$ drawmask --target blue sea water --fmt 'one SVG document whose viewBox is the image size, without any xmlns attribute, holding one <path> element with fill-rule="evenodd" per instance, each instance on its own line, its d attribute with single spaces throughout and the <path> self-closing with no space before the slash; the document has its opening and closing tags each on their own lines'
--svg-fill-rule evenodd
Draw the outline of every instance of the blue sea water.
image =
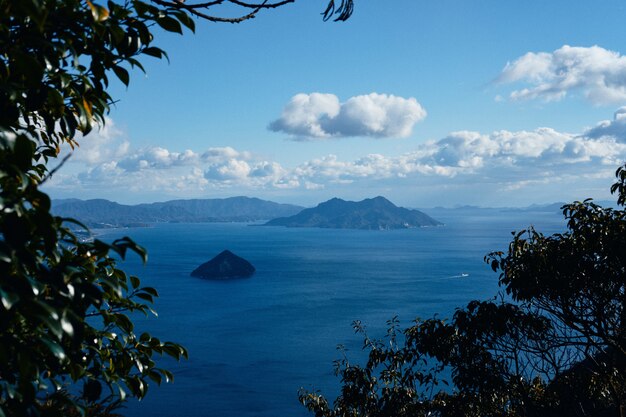
<svg viewBox="0 0 626 417">
<path fill-rule="evenodd" d="M 383 336 L 387 319 L 397 315 L 406 326 L 416 317 L 448 316 L 471 299 L 492 297 L 497 289 L 497 275 L 483 261 L 484 255 L 493 250 L 505 250 L 513 232 L 532 224 L 545 233 L 563 232 L 564 222 L 558 213 L 477 211 L 461 215 L 453 211 L 431 212 L 446 226 L 392 231 L 369 231 L 302 228 L 261 227 L 240 223 L 158 224 L 154 227 L 105 231 L 98 237 L 107 241 L 127 234 L 149 250 L 149 263 L 143 267 L 135 258 L 123 263 L 124 269 L 142 278 L 142 284 L 156 287 L 161 295 L 156 304 L 158 318 L 136 318 L 137 327 L 163 339 L 177 341 L 189 349 L 189 361 L 163 363 L 176 374 L 174 384 L 151 385 L 147 397 L 140 402 L 131 401 L 123 412 L 127 416 L 250 417 L 309 416 L 297 399 L 297 389 L 320 390 L 330 398 L 336 397 L 339 381 L 333 374 L 332 361 L 339 358 L 336 346 L 343 343 L 349 350 L 348 354 L 358 358 L 362 340 L 352 332 L 351 323 L 357 319 L 365 323 L 371 336 Z M 191 270 L 226 248 L 250 261 L 258 270 L 252 278 L 227 281 L 212 281 L 190 277 Z"/>
</svg>

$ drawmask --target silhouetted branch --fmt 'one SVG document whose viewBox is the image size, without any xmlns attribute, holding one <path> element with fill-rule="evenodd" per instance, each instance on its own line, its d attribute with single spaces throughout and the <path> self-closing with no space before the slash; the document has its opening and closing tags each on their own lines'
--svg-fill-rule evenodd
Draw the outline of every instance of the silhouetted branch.
<svg viewBox="0 0 626 417">
<path fill-rule="evenodd" d="M 334 15 L 338 16 L 333 21 L 345 21 L 352 15 L 354 4 L 353 0 L 341 0 L 340 6 L 335 6 L 335 1 L 331 0 L 328 5 L 326 10 L 322 13 L 324 21 L 328 20 Z"/>
<path fill-rule="evenodd" d="M 271 2 L 267 0 L 260 2 L 251 2 L 239 0 L 217 0 L 194 3 L 186 3 L 185 0 L 151 0 L 152 2 L 162 6 L 186 11 L 191 14 L 198 17 L 212 22 L 225 23 L 239 23 L 254 18 L 261 10 L 277 8 L 296 1 L 294 0 L 283 0 Z M 324 21 L 328 21 L 331 17 L 336 16 L 335 21 L 345 21 L 350 17 L 353 11 L 353 0 L 341 0 L 340 6 L 336 6 L 334 0 L 330 0 L 326 10 L 322 13 Z M 237 17 L 223 17 L 213 12 L 211 7 L 228 5 L 230 4 L 245 9 L 251 9 L 249 12 Z"/>
</svg>

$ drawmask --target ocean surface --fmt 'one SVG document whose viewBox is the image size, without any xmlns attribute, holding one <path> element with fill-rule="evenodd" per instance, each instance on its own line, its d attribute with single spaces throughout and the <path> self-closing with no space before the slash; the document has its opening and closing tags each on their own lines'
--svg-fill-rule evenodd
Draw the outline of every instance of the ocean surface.
<svg viewBox="0 0 626 417">
<path fill-rule="evenodd" d="M 99 231 L 99 238 L 107 241 L 127 235 L 149 250 L 149 262 L 144 266 L 133 256 L 122 264 L 124 269 L 142 278 L 142 284 L 156 287 L 161 295 L 156 304 L 158 318 L 135 317 L 138 332 L 147 330 L 161 339 L 179 342 L 189 349 L 190 360 L 181 362 L 163 361 L 163 365 L 175 373 L 174 384 L 151 385 L 147 397 L 140 402 L 131 401 L 122 412 L 127 416 L 303 417 L 310 415 L 297 400 L 298 389 L 319 390 L 330 399 L 335 399 L 341 381 L 334 376 L 332 362 L 341 356 L 335 347 L 339 344 L 346 346 L 350 357 L 361 358 L 362 339 L 353 333 L 351 323 L 358 319 L 365 323 L 371 336 L 383 337 L 388 319 L 397 316 L 407 327 L 415 317 L 450 316 L 456 308 L 473 299 L 486 299 L 496 294 L 498 277 L 482 259 L 488 252 L 506 249 L 513 230 L 521 230 L 532 224 L 545 234 L 563 231 L 565 226 L 560 213 L 517 211 L 431 211 L 427 213 L 446 224 L 441 227 L 387 231 L 368 231 L 301 228 L 264 227 L 240 223 L 158 224 L 154 227 Z M 213 281 L 190 277 L 190 271 L 226 248 L 250 261 L 258 270 L 252 278 L 226 281 Z"/>
</svg>

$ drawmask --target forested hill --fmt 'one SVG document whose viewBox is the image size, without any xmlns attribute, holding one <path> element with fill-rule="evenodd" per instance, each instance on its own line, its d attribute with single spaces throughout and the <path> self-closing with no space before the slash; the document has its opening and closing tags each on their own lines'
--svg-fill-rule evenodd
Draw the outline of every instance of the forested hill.
<svg viewBox="0 0 626 417">
<path fill-rule="evenodd" d="M 277 203 L 256 198 L 242 197 L 234 197 L 222 199 L 207 199 L 175 200 L 147 204 L 125 205 L 103 199 L 82 200 L 76 199 L 54 200 L 52 210 L 55 215 L 77 219 L 91 227 L 113 227 L 136 226 L 160 222 L 224 222 L 265 220 L 283 216 L 289 216 L 297 213 L 304 208 L 294 205 Z"/>
<path fill-rule="evenodd" d="M 380 230 L 410 228 L 441 225 L 441 223 L 420 211 L 398 207 L 385 198 L 380 196 L 375 198 L 362 200 L 358 202 L 348 201 L 336 198 L 326 201 L 313 208 L 306 209 L 293 216 L 280 218 L 269 221 L 266 225 L 275 226 L 300 227 L 338 228 L 347 229 L 359 229 Z"/>
</svg>

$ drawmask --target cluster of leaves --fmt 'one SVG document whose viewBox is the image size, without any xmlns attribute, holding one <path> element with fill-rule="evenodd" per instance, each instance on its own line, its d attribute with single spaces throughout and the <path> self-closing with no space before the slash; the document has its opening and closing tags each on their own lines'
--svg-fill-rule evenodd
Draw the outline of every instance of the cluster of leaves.
<svg viewBox="0 0 626 417">
<path fill-rule="evenodd" d="M 491 300 L 470 302 L 466 307 L 458 309 L 449 321 L 437 319 L 421 320 L 398 334 L 396 320 L 392 321 L 386 340 L 372 342 L 366 335 L 364 349 L 369 353 L 366 365 L 352 364 L 345 358 L 337 363 L 336 370 L 342 381 L 341 393 L 332 405 L 318 392 L 300 391 L 300 401 L 318 417 L 361 416 L 539 416 L 626 416 L 626 209 L 601 208 L 590 200 L 565 205 L 562 212 L 567 221 L 567 232 L 546 237 L 532 228 L 515 234 L 507 252 L 493 252 L 484 258 L 499 275 L 501 294 Z M 611 189 L 619 192 L 618 204 L 623 205 L 626 198 L 626 166 L 617 170 L 618 181 Z M 356 331 L 363 332 L 360 323 L 356 323 Z"/>
<path fill-rule="evenodd" d="M 413 345 L 406 343 L 404 332 L 399 329 L 399 320 L 395 317 L 387 322 L 388 330 L 384 340 L 370 339 L 364 326 L 360 321 L 355 321 L 353 325 L 355 332 L 362 335 L 364 339 L 363 349 L 368 351 L 368 359 L 365 366 L 351 363 L 343 346 L 338 346 L 343 356 L 334 363 L 335 374 L 340 376 L 342 381 L 341 393 L 332 404 L 322 395 L 317 392 L 313 393 L 301 389 L 299 395 L 301 402 L 317 416 L 413 416 L 426 415 L 424 404 L 437 388 L 438 384 L 446 382 L 439 377 L 444 368 L 442 364 L 429 361 L 427 356 L 421 352 Z"/>
<path fill-rule="evenodd" d="M 167 31 L 182 32 L 182 25 L 193 29 L 193 21 L 181 10 L 161 8 L 139 1 L 121 3 L 109 1 L 106 6 L 79 0 L 0 0 L 0 411 L 0 415 L 19 416 L 111 415 L 128 393 L 140 399 L 146 394 L 149 381 L 159 383 L 173 379 L 170 372 L 157 366 L 153 355 L 164 354 L 178 358 L 187 356 L 186 350 L 177 344 L 160 340 L 147 333 L 137 334 L 129 315 L 137 312 L 150 313 L 156 289 L 141 286 L 138 278 L 127 275 L 116 266 L 116 258 L 124 258 L 129 250 L 146 259 L 146 252 L 127 237 L 108 244 L 98 240 L 82 241 L 70 230 L 68 220 L 52 216 L 50 198 L 38 188 L 55 171 L 48 168 L 65 142 L 74 148 L 77 132 L 87 135 L 96 125 L 101 124 L 112 100 L 107 91 L 111 74 L 128 85 L 130 68 L 144 69 L 136 57 L 142 54 L 162 58 L 165 52 L 152 45 L 151 25 L 157 24 Z"/>
<path fill-rule="evenodd" d="M 8 416 L 42 415 L 59 416 L 84 414 L 97 415 L 93 410 L 111 411 L 106 405 L 114 405 L 129 393 L 138 398 L 146 395 L 149 381 L 172 380 L 172 375 L 168 370 L 159 368 L 153 358 L 153 354 L 165 354 L 178 358 L 187 356 L 186 349 L 174 343 L 163 342 L 147 333 L 137 335 L 129 315 L 134 312 L 151 313 L 150 305 L 158 294 L 155 289 L 141 286 L 137 277 L 127 275 L 116 267 L 116 261 L 110 254 L 124 259 L 128 251 L 135 252 L 145 260 L 145 251 L 127 238 L 117 240 L 110 244 L 97 240 L 83 243 L 63 224 L 63 220 L 49 214 L 50 201 L 47 195 L 39 191 L 30 178 L 9 177 L 5 175 L 0 179 L 3 189 L 0 228 L 3 237 L 0 248 L 0 414 Z M 24 187 L 21 201 L 5 200 L 7 189 L 13 186 Z M 15 141 L 27 140 L 20 137 Z"/>
<path fill-rule="evenodd" d="M 170 372 L 157 366 L 153 355 L 163 354 L 179 359 L 188 355 L 184 347 L 135 331 L 131 318 L 132 313 L 154 313 L 150 307 L 157 294 L 155 289 L 141 286 L 140 280 L 118 268 L 116 259 L 123 259 L 130 250 L 146 260 L 146 251 L 126 237 L 109 244 L 98 240 L 86 241 L 78 238 L 69 226 L 76 221 L 53 216 L 49 197 L 39 187 L 63 165 L 64 159 L 52 170 L 50 166 L 60 154 L 63 145 L 75 149 L 77 133 L 87 136 L 92 129 L 103 125 L 113 99 L 108 92 L 111 76 L 128 86 L 132 69 L 144 70 L 139 57 L 167 58 L 164 51 L 153 45 L 153 28 L 182 34 L 185 27 L 194 31 L 193 15 L 212 21 L 237 22 L 253 17 L 261 10 L 278 7 L 294 0 L 254 3 L 237 0 L 217 0 L 188 5 L 181 1 L 151 0 L 96 1 L 92 0 L 0 0 L 0 416 L 45 416 L 112 415 L 128 394 L 141 398 L 146 395 L 150 381 L 158 384 L 173 379 Z M 206 14 L 212 7 L 226 4 L 252 10 L 242 19 L 221 18 Z M 337 5 L 331 0 L 323 17 L 344 20 L 352 13 L 352 0 Z"/>
<path fill-rule="evenodd" d="M 63 141 L 73 145 L 77 130 L 87 135 L 97 123 L 101 125 L 112 101 L 107 91 L 111 73 L 128 86 L 130 78 L 128 69 L 135 67 L 144 70 L 137 57 L 142 54 L 160 58 L 166 56 L 162 50 L 152 45 L 151 26 L 156 23 L 167 31 L 182 33 L 182 25 L 194 30 L 194 22 L 185 12 L 175 9 L 163 9 L 141 1 L 120 3 L 111 1 L 105 6 L 82 0 L 0 0 L 0 128 L 5 132 L 26 134 L 38 146 L 34 161 L 46 162 L 48 158 L 56 156 Z M 37 172 L 40 176 L 46 168 L 40 165 Z"/>
</svg>

